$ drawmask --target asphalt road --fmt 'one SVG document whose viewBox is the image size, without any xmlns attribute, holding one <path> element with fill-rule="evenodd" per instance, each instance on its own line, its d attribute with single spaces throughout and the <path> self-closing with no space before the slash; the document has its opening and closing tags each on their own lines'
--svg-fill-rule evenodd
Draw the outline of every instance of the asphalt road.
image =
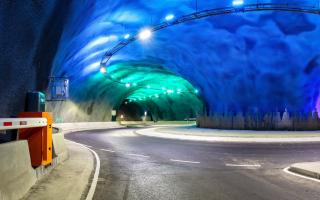
<svg viewBox="0 0 320 200">
<path fill-rule="evenodd" d="M 224 200 L 249 200 L 253 199 L 288 200 L 320 200 L 320 183 L 304 179 L 285 173 L 282 169 L 297 162 L 320 161 L 320 144 L 274 144 L 214 143 L 170 140 L 141 136 L 134 133 L 135 129 L 119 129 L 117 130 L 99 130 L 78 132 L 66 135 L 66 138 L 89 146 L 98 153 L 101 161 L 101 169 L 95 194 L 93 199 L 124 200 L 201 200 L 219 199 Z"/>
</svg>

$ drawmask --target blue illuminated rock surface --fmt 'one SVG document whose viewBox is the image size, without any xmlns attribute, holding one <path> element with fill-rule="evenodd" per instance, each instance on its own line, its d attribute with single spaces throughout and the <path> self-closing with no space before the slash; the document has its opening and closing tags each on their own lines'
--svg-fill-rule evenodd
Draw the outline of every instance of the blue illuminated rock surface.
<svg viewBox="0 0 320 200">
<path fill-rule="evenodd" d="M 300 13 L 274 12 L 264 12 L 242 13 L 220 16 L 215 16 L 178 25 L 156 32 L 148 41 L 136 41 L 117 53 L 110 61 L 110 65 L 134 63 L 138 62 L 150 67 L 149 73 L 153 73 L 153 66 L 161 66 L 166 71 L 188 80 L 193 86 L 190 90 L 197 89 L 209 112 L 246 112 L 259 111 L 263 112 L 284 111 L 286 107 L 291 112 L 310 112 L 320 105 L 319 97 L 320 33 L 320 16 Z M 166 0 L 156 1 L 112 1 L 96 0 L 98 1 L 73 2 L 72 9 L 61 40 L 52 71 L 55 76 L 69 76 L 71 83 L 71 100 L 84 105 L 86 111 L 94 101 L 99 105 L 105 102 L 108 108 L 112 108 L 131 95 L 125 87 L 119 87 L 98 77 L 100 72 L 100 61 L 105 52 L 122 40 L 126 34 L 134 35 L 141 29 L 164 21 L 168 13 L 172 13 L 177 17 L 195 12 L 195 1 Z M 232 5 L 232 1 L 222 1 L 218 3 L 214 3 L 199 1 L 198 10 L 222 7 Z M 156 103 L 160 110 L 165 110 L 174 104 L 162 103 L 155 99 L 148 100 Z M 318 1 L 290 1 L 292 3 L 316 6 Z M 193 112 L 201 111 L 201 105 L 194 107 L 185 107 Z M 174 117 L 175 110 L 182 110 L 177 108 L 178 104 L 169 109 Z M 184 102 L 185 98 L 173 98 L 174 101 Z M 274 1 L 278 3 L 287 3 L 288 1 Z M 149 80 L 146 84 L 156 84 Z M 134 76 L 135 70 L 129 71 Z M 196 102 L 196 96 L 191 101 Z M 249 3 L 256 1 L 245 1 Z"/>
</svg>

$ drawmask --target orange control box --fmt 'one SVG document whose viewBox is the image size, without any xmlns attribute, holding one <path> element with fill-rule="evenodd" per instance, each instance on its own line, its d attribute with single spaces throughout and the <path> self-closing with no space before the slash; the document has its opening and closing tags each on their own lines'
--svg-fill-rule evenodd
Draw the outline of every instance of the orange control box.
<svg viewBox="0 0 320 200">
<path fill-rule="evenodd" d="M 24 112 L 19 114 L 19 118 L 47 118 L 47 126 L 43 127 L 42 127 L 19 129 L 18 134 L 18 139 L 21 140 L 27 140 L 28 142 L 31 160 L 32 165 L 33 167 L 37 167 L 41 165 L 46 166 L 51 164 L 52 162 L 52 127 L 53 119 L 51 113 L 47 112 Z"/>
</svg>

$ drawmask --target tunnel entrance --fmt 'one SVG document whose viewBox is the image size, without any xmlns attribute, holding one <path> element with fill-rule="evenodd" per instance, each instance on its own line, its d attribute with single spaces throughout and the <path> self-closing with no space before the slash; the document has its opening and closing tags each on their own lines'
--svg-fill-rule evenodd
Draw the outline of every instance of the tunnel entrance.
<svg viewBox="0 0 320 200">
<path fill-rule="evenodd" d="M 149 112 L 136 102 L 133 102 L 126 99 L 126 100 L 122 102 L 117 113 L 117 119 L 123 121 L 143 121 L 147 120 L 148 121 L 153 120 L 152 114 Z"/>
</svg>

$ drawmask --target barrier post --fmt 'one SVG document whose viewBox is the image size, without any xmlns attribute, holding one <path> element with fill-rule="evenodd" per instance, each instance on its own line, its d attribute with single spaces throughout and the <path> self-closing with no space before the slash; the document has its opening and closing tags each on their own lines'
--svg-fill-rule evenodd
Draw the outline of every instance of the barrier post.
<svg viewBox="0 0 320 200">
<path fill-rule="evenodd" d="M 19 118 L 46 118 L 47 120 L 47 126 L 42 127 L 30 128 L 25 128 L 19 129 L 18 134 L 18 139 L 21 140 L 27 140 L 28 142 L 30 154 L 31 162 L 33 167 L 37 167 L 41 165 L 46 166 L 51 164 L 52 162 L 52 125 L 53 121 L 51 113 L 47 112 L 23 112 L 19 114 Z"/>
</svg>

